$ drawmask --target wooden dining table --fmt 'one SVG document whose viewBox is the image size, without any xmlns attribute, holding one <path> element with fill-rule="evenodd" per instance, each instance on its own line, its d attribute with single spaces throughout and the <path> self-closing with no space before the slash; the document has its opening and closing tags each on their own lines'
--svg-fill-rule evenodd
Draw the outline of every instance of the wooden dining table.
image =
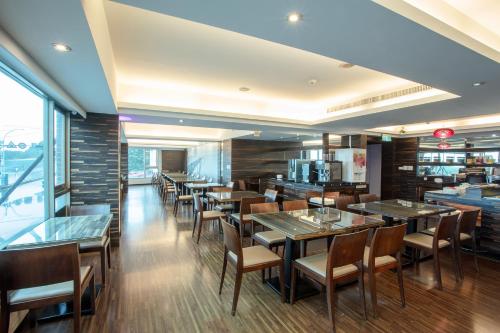
<svg viewBox="0 0 500 333">
<path fill-rule="evenodd" d="M 206 195 L 207 197 L 212 199 L 217 203 L 222 203 L 220 204 L 228 203 L 241 202 L 241 199 L 247 197 L 260 197 L 264 196 L 254 191 L 229 191 L 227 192 L 207 192 Z"/>
<path fill-rule="evenodd" d="M 19 232 L 3 242 L 0 250 L 28 248 L 47 246 L 69 243 L 79 243 L 99 241 L 107 234 L 110 227 L 113 215 L 111 214 L 103 215 L 72 216 L 68 217 L 55 217 L 33 224 Z M 61 304 L 44 309 L 40 316 L 41 320 L 63 317 L 72 314 L 72 308 L 71 303 L 61 303 Z M 90 295 L 89 290 L 86 290 L 82 298 L 82 314 L 91 314 Z M 96 284 L 96 298 L 102 286 Z"/>
<path fill-rule="evenodd" d="M 386 223 L 381 219 L 376 217 L 361 215 L 339 210 L 329 207 L 324 208 L 319 208 L 291 211 L 282 211 L 274 213 L 250 214 L 250 218 L 254 221 L 268 228 L 282 233 L 286 236 L 284 254 L 286 299 L 289 300 L 291 284 L 291 273 L 292 262 L 299 257 L 300 247 L 299 241 L 326 238 L 332 239 L 336 235 L 382 226 Z M 297 278 L 297 299 L 318 293 L 315 287 L 314 289 L 305 279 Z M 273 278 L 267 282 L 275 291 L 279 293 L 279 284 L 277 278 Z"/>
</svg>

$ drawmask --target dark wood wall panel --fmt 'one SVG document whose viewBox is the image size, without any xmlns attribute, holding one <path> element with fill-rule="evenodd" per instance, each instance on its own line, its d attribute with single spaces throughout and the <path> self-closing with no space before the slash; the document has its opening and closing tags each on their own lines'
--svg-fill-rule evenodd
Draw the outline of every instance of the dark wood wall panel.
<svg viewBox="0 0 500 333">
<path fill-rule="evenodd" d="M 121 143 L 120 154 L 120 171 L 121 181 L 123 185 L 123 190 L 125 193 L 128 189 L 128 144 L 126 143 Z"/>
<path fill-rule="evenodd" d="M 114 245 L 119 245 L 120 229 L 120 193 L 119 189 L 120 179 L 120 154 L 119 121 L 117 115 L 87 113 L 87 119 L 72 115 L 70 122 L 70 165 L 71 205 L 110 204 L 113 217 L 111 228 L 111 240 Z"/>
<path fill-rule="evenodd" d="M 186 150 L 162 150 L 162 170 L 168 170 L 172 172 L 182 171 L 186 171 Z"/>
<path fill-rule="evenodd" d="M 279 174 L 287 175 L 289 159 L 299 158 L 300 152 L 302 146 L 302 142 L 282 142 L 276 141 L 254 140 L 233 139 L 231 150 L 231 180 L 246 179 L 260 177 L 272 176 Z"/>
<path fill-rule="evenodd" d="M 393 198 L 393 192 L 394 154 L 394 147 L 392 142 L 382 142 L 382 155 L 381 178 L 381 199 L 386 200 Z"/>
</svg>

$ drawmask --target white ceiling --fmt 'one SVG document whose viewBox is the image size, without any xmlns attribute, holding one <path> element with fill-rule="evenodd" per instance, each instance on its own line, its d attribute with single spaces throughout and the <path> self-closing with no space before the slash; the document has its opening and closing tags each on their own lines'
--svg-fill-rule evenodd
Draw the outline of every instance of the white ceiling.
<svg viewBox="0 0 500 333">
<path fill-rule="evenodd" d="M 360 0 L 318 0 L 305 2 L 293 0 L 255 0 L 247 2 L 223 0 L 141 0 L 105 1 L 104 7 L 113 52 L 103 52 L 102 43 L 106 30 L 101 27 L 96 35 L 95 18 L 88 18 L 80 1 L 1 0 L 0 5 L 0 25 L 78 102 L 89 112 L 115 112 L 118 103 L 120 114 L 132 115 L 137 122 L 179 125 L 178 120 L 182 116 L 185 125 L 229 129 L 310 135 L 327 131 L 337 133 L 354 133 L 373 128 L 500 113 L 500 67 L 499 63 L 447 37 L 402 16 L 372 1 Z M 350 95 L 357 96 L 385 89 L 389 85 L 408 81 L 422 83 L 461 97 L 416 106 L 400 105 L 395 109 L 373 114 L 353 114 L 348 117 L 317 124 L 308 123 L 315 115 L 314 101 Z M 302 124 L 292 119 L 279 122 L 266 116 L 277 109 L 285 115 L 303 109 L 297 119 L 307 119 Z M 50 47 L 53 41 L 62 41 L 71 45 L 74 51 L 69 54 L 56 54 Z M 304 20 L 292 26 L 285 21 L 286 14 L 295 10 L 302 12 Z M 481 8 L 464 8 L 468 1 L 458 0 L 455 7 L 475 17 Z M 231 101 L 229 113 L 211 99 L 214 95 Z M 199 104 L 175 104 L 175 99 L 198 99 Z M 357 64 L 353 69 L 339 70 L 338 61 Z M 489 4 L 489 13 L 492 18 L 499 17 L 498 7 Z M 263 103 L 265 114 L 255 115 L 250 112 Z M 251 87 L 250 93 L 240 93 L 237 89 L 241 86 Z M 307 86 L 307 81 L 313 78 L 319 80 L 315 87 Z M 237 115 L 234 106 L 241 107 L 248 115 Z M 474 89 L 472 82 L 485 81 L 485 85 Z M 103 53 L 112 54 L 111 65 Z M 116 73 L 116 82 L 109 78 Z"/>
</svg>

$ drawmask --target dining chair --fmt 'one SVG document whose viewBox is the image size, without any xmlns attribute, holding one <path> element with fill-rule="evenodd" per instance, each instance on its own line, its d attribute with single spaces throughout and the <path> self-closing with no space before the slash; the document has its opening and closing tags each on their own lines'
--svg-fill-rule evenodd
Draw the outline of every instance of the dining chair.
<svg viewBox="0 0 500 333">
<path fill-rule="evenodd" d="M 107 229 L 106 235 L 101 238 L 101 240 L 85 242 L 79 243 L 79 249 L 80 253 L 99 253 L 100 259 L 102 285 L 106 287 L 107 277 L 107 268 L 111 270 L 111 245 L 110 228 Z M 70 206 L 70 216 L 97 215 L 104 215 L 111 214 L 111 206 L 108 204 L 96 204 L 92 205 Z"/>
<path fill-rule="evenodd" d="M 372 202 L 380 200 L 378 196 L 375 194 L 359 194 L 359 202 L 361 203 L 365 203 Z"/>
<path fill-rule="evenodd" d="M 0 310 L 0 333 L 8 333 L 9 327 L 10 313 L 23 310 L 35 310 L 48 306 L 68 302 L 73 302 L 73 331 L 77 333 L 81 331 L 81 299 L 83 292 L 90 287 L 91 310 L 95 314 L 95 283 L 94 270 L 92 266 L 81 266 L 77 243 L 66 244 L 33 248 L 8 250 L 0 251 Z"/>
<path fill-rule="evenodd" d="M 348 205 L 356 203 L 355 202 L 355 197 L 353 196 L 341 196 L 336 199 L 335 206 L 336 209 L 344 211 L 351 212 L 351 211 L 348 207 Z"/>
<path fill-rule="evenodd" d="M 365 320 L 367 319 L 363 273 L 364 269 L 363 264 L 364 251 L 368 233 L 368 229 L 363 231 L 335 236 L 327 253 L 326 252 L 297 259 L 292 264 L 291 290 L 290 303 L 293 304 L 295 300 L 297 271 L 301 271 L 305 275 L 323 285 L 327 287 L 327 300 L 329 316 L 333 331 L 335 331 L 335 305 L 334 294 L 336 284 L 358 278 L 359 295 L 363 310 Z"/>
<path fill-rule="evenodd" d="M 177 187 L 175 187 L 174 190 L 174 207 L 173 212 L 175 217 L 177 216 L 179 205 L 180 204 L 188 203 L 192 203 L 193 199 L 192 195 L 182 195 Z"/>
<path fill-rule="evenodd" d="M 271 203 L 276 201 L 277 196 L 278 192 L 275 190 L 270 189 L 266 189 L 264 195 L 265 199 L 266 197 L 266 202 Z"/>
<path fill-rule="evenodd" d="M 284 304 L 285 300 L 284 268 L 283 259 L 273 252 L 260 245 L 242 248 L 236 228 L 225 221 L 221 221 L 223 230 L 224 244 L 224 255 L 222 271 L 220 283 L 219 294 L 220 296 L 222 291 L 227 264 L 228 261 L 236 267 L 236 273 L 234 293 L 231 313 L 234 317 L 236 311 L 241 285 L 243 273 L 261 270 L 263 272 L 266 268 L 279 267 L 279 276 L 281 296 L 281 300 Z"/>
<path fill-rule="evenodd" d="M 404 237 L 404 245 L 413 248 L 413 255 L 416 266 L 419 263 L 420 251 L 432 252 L 433 256 L 434 272 L 436 282 L 439 290 L 442 290 L 441 267 L 440 269 L 439 251 L 445 248 L 450 248 L 455 268 L 455 273 L 456 281 L 459 281 L 459 270 L 456 250 L 455 249 L 457 245 L 456 233 L 459 214 L 457 214 L 441 216 L 433 236 L 421 232 L 409 234 Z"/>
<path fill-rule="evenodd" d="M 220 203 L 214 207 L 214 209 L 224 213 L 231 212 L 234 210 L 234 205 L 231 203 L 226 203 L 224 204 Z M 233 188 L 228 186 L 226 187 L 215 187 L 213 188 L 213 192 L 232 192 L 233 190 Z"/>
<path fill-rule="evenodd" d="M 245 180 L 238 180 L 238 186 L 240 191 L 246 191 L 246 184 Z"/>
<path fill-rule="evenodd" d="M 405 301 L 403 280 L 401 260 L 401 250 L 403 246 L 403 239 L 406 233 L 407 223 L 393 226 L 377 228 L 372 238 L 370 246 L 365 248 L 363 264 L 368 276 L 371 298 L 373 315 L 376 319 L 378 315 L 377 306 L 376 273 L 383 272 L 396 269 L 400 292 L 401 307 L 405 307 Z"/>
<path fill-rule="evenodd" d="M 283 201 L 283 211 L 287 211 L 300 210 L 308 209 L 308 204 L 306 200 L 292 200 L 288 201 Z"/>
<path fill-rule="evenodd" d="M 257 197 L 242 197 L 240 205 L 240 213 L 232 213 L 230 216 L 230 220 L 234 222 L 238 223 L 239 228 L 239 232 L 241 243 L 242 245 L 243 243 L 245 229 L 245 226 L 251 224 L 252 220 L 249 218 L 249 214 L 251 214 L 251 208 L 250 208 L 252 204 L 259 204 L 265 202 L 265 197 L 261 196 Z"/>
<path fill-rule="evenodd" d="M 202 204 L 199 193 L 193 193 L 194 218 L 192 236 L 193 238 L 195 231 L 197 223 L 198 225 L 197 244 L 199 244 L 202 226 L 204 222 L 214 221 L 219 220 L 225 216 L 225 214 L 219 211 L 213 210 L 205 211 Z"/>
<path fill-rule="evenodd" d="M 234 190 L 234 182 L 231 181 L 227 183 L 226 186 L 228 188 L 231 190 Z"/>
</svg>

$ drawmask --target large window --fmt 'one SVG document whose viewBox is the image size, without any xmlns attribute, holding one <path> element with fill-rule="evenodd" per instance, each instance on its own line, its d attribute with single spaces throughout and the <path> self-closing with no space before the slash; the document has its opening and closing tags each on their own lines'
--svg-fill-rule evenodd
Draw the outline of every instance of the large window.
<svg viewBox="0 0 500 333">
<path fill-rule="evenodd" d="M 146 178 L 150 178 L 154 173 L 158 171 L 158 150 L 150 148 L 144 148 L 130 147 L 128 151 L 129 174 L 129 178 L 134 179 Z"/>
<path fill-rule="evenodd" d="M 56 109 L 54 112 L 54 180 L 54 184 L 56 188 L 56 191 L 60 191 L 66 187 L 66 172 L 67 168 L 66 157 L 67 156 L 66 147 L 67 142 L 66 137 L 66 118 L 65 114 L 61 111 Z"/>
<path fill-rule="evenodd" d="M 16 80 L 5 72 L 0 69 L 0 206 L 0 221 L 4 222 L 45 217 L 44 165 L 43 161 L 44 153 L 44 119 L 45 99 L 41 96 Z"/>
</svg>

